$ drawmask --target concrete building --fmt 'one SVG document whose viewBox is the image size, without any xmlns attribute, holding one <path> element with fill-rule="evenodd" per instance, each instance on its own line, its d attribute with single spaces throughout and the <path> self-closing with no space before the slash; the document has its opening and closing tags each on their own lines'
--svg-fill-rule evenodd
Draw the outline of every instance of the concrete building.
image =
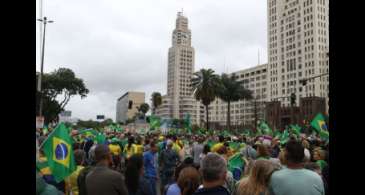
<svg viewBox="0 0 365 195">
<path fill-rule="evenodd" d="M 325 114 L 326 109 L 325 106 L 325 98 L 321 97 L 304 97 L 299 100 L 299 106 L 294 106 L 293 108 L 290 106 L 285 106 L 281 105 L 280 101 L 274 101 L 266 103 L 266 120 L 270 127 L 274 129 L 278 129 L 283 130 L 287 125 L 291 124 L 295 124 L 304 125 L 311 121 L 315 116 L 319 113 Z"/>
<path fill-rule="evenodd" d="M 201 111 L 200 107 L 201 107 L 200 103 L 195 100 L 192 89 L 190 85 L 194 70 L 194 56 L 195 54 L 194 49 L 191 45 L 191 32 L 188 26 L 188 19 L 179 12 L 178 13 L 176 23 L 176 27 L 173 31 L 172 40 L 172 47 L 169 48 L 168 55 L 168 70 L 167 95 L 163 95 L 163 103 L 156 111 L 157 115 L 167 118 L 171 118 L 182 119 L 185 114 L 189 113 L 194 124 L 200 124 L 200 120 L 204 115 L 204 110 Z"/>
<path fill-rule="evenodd" d="M 245 127 L 253 127 L 255 119 L 255 113 L 257 119 L 264 119 L 265 110 L 264 109 L 265 102 L 268 101 L 268 71 L 267 64 L 260 65 L 250 68 L 232 73 L 236 76 L 238 81 L 243 81 L 244 87 L 253 91 L 254 99 L 249 101 L 245 100 L 241 100 L 236 102 L 231 102 L 231 127 L 239 126 L 240 128 Z M 227 103 L 218 98 L 210 104 L 209 109 L 209 120 L 212 124 L 213 127 L 217 128 L 226 126 L 227 112 Z"/>
<path fill-rule="evenodd" d="M 284 106 L 289 106 L 290 102 L 289 98 L 283 98 L 290 96 L 291 93 L 295 93 L 298 100 L 302 97 L 313 97 L 311 96 L 325 97 L 328 102 L 329 81 L 328 76 L 329 69 L 328 60 L 329 43 L 328 12 L 328 0 L 268 0 L 268 70 L 270 79 L 268 88 L 269 92 L 268 94 L 271 101 L 280 101 Z M 299 81 L 324 74 L 324 76 L 309 80 L 304 87 Z M 297 100 L 296 106 L 299 106 Z"/>
<path fill-rule="evenodd" d="M 141 104 L 145 103 L 145 93 L 143 92 L 127 92 L 117 100 L 116 111 L 116 122 L 122 122 L 124 123 L 129 119 L 133 118 L 138 111 L 137 109 Z"/>
</svg>

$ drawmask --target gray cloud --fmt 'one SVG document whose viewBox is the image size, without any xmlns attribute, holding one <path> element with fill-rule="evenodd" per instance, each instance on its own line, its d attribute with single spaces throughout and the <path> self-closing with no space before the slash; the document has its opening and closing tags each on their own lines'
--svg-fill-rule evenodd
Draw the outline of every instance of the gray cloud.
<svg viewBox="0 0 365 195">
<path fill-rule="evenodd" d="M 167 55 L 168 49 L 171 45 L 171 34 L 175 26 L 176 14 L 182 7 L 189 20 L 189 27 L 192 32 L 192 44 L 195 49 L 195 69 L 206 68 L 213 68 L 218 73 L 225 71 L 231 72 L 257 65 L 257 52 L 259 48 L 261 55 L 261 63 L 267 62 L 266 46 L 267 42 L 266 1 L 262 0 L 198 0 L 135 0 L 131 1 L 109 0 L 55 0 L 44 2 L 45 15 L 56 22 L 47 26 L 45 69 L 46 73 L 60 67 L 72 68 L 79 77 L 83 78 L 91 92 L 86 99 L 73 98 L 66 108 L 73 111 L 74 116 L 84 119 L 95 118 L 96 114 L 104 114 L 108 117 L 115 119 L 115 107 L 117 98 L 129 90 L 146 92 L 146 101 L 149 102 L 150 96 L 153 91 L 159 91 L 164 94 L 166 90 L 167 64 Z M 37 69 L 39 69 L 39 44 L 37 46 Z M 37 44 L 39 37 L 37 33 Z"/>
</svg>

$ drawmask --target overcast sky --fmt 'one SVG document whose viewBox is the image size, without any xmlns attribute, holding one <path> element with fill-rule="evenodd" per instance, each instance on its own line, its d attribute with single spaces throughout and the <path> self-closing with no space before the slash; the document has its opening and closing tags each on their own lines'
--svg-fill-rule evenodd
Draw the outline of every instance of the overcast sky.
<svg viewBox="0 0 365 195">
<path fill-rule="evenodd" d="M 142 91 L 146 93 L 146 100 L 149 104 L 152 91 L 157 91 L 165 95 L 167 82 L 167 59 L 168 49 L 171 45 L 172 32 L 175 27 L 177 12 L 182 10 L 189 21 L 189 27 L 192 33 L 192 45 L 195 49 L 195 70 L 202 68 L 213 68 L 217 73 L 237 71 L 257 65 L 258 61 L 258 51 L 260 51 L 260 64 L 267 62 L 267 10 L 266 0 L 122 0 L 43 0 L 44 15 L 56 22 L 47 26 L 44 72 L 49 72 L 61 67 L 71 68 L 78 77 L 82 78 L 90 92 L 87 98 L 73 97 L 65 108 L 72 111 L 72 116 L 86 120 L 91 119 L 95 120 L 97 114 L 103 114 L 108 118 L 115 120 L 116 106 L 117 99 L 128 91 Z M 39 25 L 37 22 L 37 70 L 40 70 L 39 55 L 40 51 L 39 40 Z M 39 0 L 37 0 L 37 16 L 39 16 Z"/>
</svg>

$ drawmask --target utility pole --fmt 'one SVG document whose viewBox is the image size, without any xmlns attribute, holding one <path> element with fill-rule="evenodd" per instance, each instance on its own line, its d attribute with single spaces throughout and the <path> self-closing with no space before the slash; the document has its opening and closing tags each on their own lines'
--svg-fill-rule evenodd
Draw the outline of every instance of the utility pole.
<svg viewBox="0 0 365 195">
<path fill-rule="evenodd" d="M 53 23 L 53 21 L 51 20 L 47 20 L 47 17 L 43 17 L 43 19 L 38 19 L 38 21 L 42 22 L 43 26 L 43 39 L 42 43 L 41 58 L 41 71 L 38 78 L 38 82 L 37 91 L 38 91 L 40 95 L 39 110 L 39 115 L 41 118 L 42 114 L 42 108 L 43 100 L 42 95 L 43 97 L 42 88 L 42 78 L 43 74 L 44 60 L 44 56 L 45 40 L 46 24 L 49 23 Z"/>
</svg>

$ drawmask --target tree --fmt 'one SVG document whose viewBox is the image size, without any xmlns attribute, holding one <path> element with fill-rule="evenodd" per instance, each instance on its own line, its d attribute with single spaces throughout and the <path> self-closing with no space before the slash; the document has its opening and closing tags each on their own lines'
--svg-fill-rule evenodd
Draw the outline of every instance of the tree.
<svg viewBox="0 0 365 195">
<path fill-rule="evenodd" d="M 45 119 L 46 124 L 53 121 L 58 121 L 58 114 L 63 111 L 65 107 L 68 103 L 71 97 L 78 95 L 82 98 L 85 98 L 89 92 L 84 83 L 82 79 L 76 77 L 74 73 L 71 69 L 65 68 L 60 68 L 50 73 L 45 73 L 42 78 L 42 94 L 36 92 L 36 112 L 38 115 L 39 111 L 40 97 L 42 97 L 43 103 L 43 108 L 42 112 Z M 38 77 L 38 73 L 36 76 Z M 38 79 L 35 80 L 38 81 Z"/>
<path fill-rule="evenodd" d="M 230 104 L 231 102 L 245 99 L 249 100 L 252 99 L 252 91 L 249 90 L 243 87 L 242 81 L 237 81 L 237 78 L 235 74 L 233 74 L 230 76 L 226 74 L 222 74 L 220 78 L 221 85 L 218 91 L 218 94 L 219 98 L 226 102 L 227 102 L 227 127 L 229 131 L 231 127 L 230 124 Z"/>
<path fill-rule="evenodd" d="M 137 106 L 138 112 L 142 112 L 143 114 L 143 118 L 145 116 L 149 109 L 149 105 L 146 103 L 141 104 L 138 108 Z"/>
<path fill-rule="evenodd" d="M 152 114 L 155 114 L 156 110 L 162 103 L 162 97 L 160 93 L 158 92 L 153 92 L 151 96 L 152 106 Z"/>
<path fill-rule="evenodd" d="M 194 75 L 192 79 L 192 86 L 194 95 L 196 99 L 196 100 L 201 101 L 204 106 L 205 106 L 206 114 L 206 128 L 209 129 L 209 114 L 208 109 L 209 104 L 213 101 L 217 95 L 217 89 L 220 85 L 219 80 L 219 76 L 215 74 L 214 75 L 214 70 L 210 69 L 202 69 L 198 72 L 194 73 Z"/>
</svg>

